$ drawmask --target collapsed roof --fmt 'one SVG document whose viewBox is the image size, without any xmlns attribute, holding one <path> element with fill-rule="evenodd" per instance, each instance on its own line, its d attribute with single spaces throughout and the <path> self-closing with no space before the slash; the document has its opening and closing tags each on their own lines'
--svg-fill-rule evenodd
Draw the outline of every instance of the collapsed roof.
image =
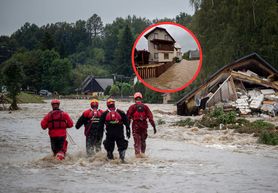
<svg viewBox="0 0 278 193">
<path fill-rule="evenodd" d="M 187 115 L 198 114 L 200 109 L 205 109 L 209 107 L 213 106 L 220 102 L 225 103 L 231 101 L 235 101 L 250 90 L 267 89 L 272 88 L 276 94 L 278 90 L 278 71 L 268 63 L 256 53 L 253 53 L 224 66 L 216 72 L 210 77 L 204 83 L 194 90 L 188 93 L 177 102 L 177 113 L 180 115 Z"/>
</svg>

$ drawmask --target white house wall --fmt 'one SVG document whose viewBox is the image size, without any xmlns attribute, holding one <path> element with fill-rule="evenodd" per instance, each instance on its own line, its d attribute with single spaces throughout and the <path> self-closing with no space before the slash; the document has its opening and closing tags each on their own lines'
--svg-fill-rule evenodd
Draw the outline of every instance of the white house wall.
<svg viewBox="0 0 278 193">
<path fill-rule="evenodd" d="M 165 35 L 168 35 L 169 39 L 167 40 L 173 39 L 169 36 L 168 32 L 167 34 L 164 30 L 158 30 L 158 29 L 153 32 L 153 33 L 148 36 L 148 51 L 150 52 L 149 59 L 150 62 L 169 62 L 173 61 L 174 55 L 174 51 L 166 51 L 158 50 L 154 48 L 154 44 L 150 41 L 154 39 L 154 34 L 156 33 L 158 34 L 156 38 L 156 39 L 160 39 L 165 40 Z M 164 59 L 164 53 L 169 53 L 169 59 Z M 155 59 L 154 56 L 155 53 L 158 53 L 158 59 Z"/>
<path fill-rule="evenodd" d="M 154 44 L 149 41 L 151 40 L 148 40 L 148 50 L 150 53 L 149 57 L 149 61 L 155 61 L 154 58 L 154 53 L 158 51 L 155 49 L 154 48 Z M 150 36 L 154 36 L 153 35 L 152 33 L 149 37 L 150 39 Z"/>
<path fill-rule="evenodd" d="M 159 52 L 158 55 L 159 62 L 169 62 L 173 61 L 174 55 L 174 53 L 173 52 L 169 52 L 165 51 L 163 52 Z M 169 59 L 164 59 L 164 53 L 168 53 L 169 55 Z"/>
</svg>

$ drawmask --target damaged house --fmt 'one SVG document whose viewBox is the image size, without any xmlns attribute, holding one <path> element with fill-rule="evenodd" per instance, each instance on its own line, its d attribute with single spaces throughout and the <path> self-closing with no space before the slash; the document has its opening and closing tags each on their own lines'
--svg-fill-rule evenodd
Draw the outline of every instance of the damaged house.
<svg viewBox="0 0 278 193">
<path fill-rule="evenodd" d="M 249 114 L 253 112 L 267 113 L 273 115 L 278 111 L 278 71 L 257 54 L 253 53 L 224 66 L 211 76 L 207 81 L 197 88 L 187 94 L 177 102 L 177 115 L 196 115 L 200 113 L 200 110 L 204 110 L 216 106 L 221 106 L 227 110 L 238 110 L 242 114 Z"/>
</svg>

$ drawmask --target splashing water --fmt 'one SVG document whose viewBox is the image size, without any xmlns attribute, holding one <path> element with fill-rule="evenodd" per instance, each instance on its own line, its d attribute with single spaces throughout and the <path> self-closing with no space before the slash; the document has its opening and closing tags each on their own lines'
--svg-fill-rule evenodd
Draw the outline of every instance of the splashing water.
<svg viewBox="0 0 278 193">
<path fill-rule="evenodd" d="M 22 104 L 23 110 L 9 114 L 5 112 L 0 112 L 0 170 L 0 192 L 93 192 L 222 192 L 277 192 L 278 170 L 278 148 L 274 146 L 269 146 L 258 144 L 252 135 L 234 133 L 230 130 L 211 131 L 206 129 L 171 126 L 173 122 L 186 118 L 175 115 L 175 105 L 149 105 L 154 113 L 155 120 L 162 119 L 167 123 L 158 126 L 158 132 L 155 136 L 149 128 L 149 137 L 147 141 L 147 149 L 146 158 L 135 158 L 133 146 L 133 139 L 129 140 L 129 147 L 126 154 L 126 164 L 121 164 L 116 148 L 114 152 L 115 160 L 107 160 L 104 149 L 92 157 L 87 157 L 85 150 L 85 138 L 83 134 L 83 128 L 79 130 L 72 128 L 68 130 L 77 146 L 70 143 L 66 159 L 61 161 L 55 159 L 51 154 L 49 138 L 46 131 L 40 130 L 40 120 L 50 109 L 49 101 L 45 104 Z M 89 107 L 89 102 L 84 100 L 62 100 L 61 109 L 69 113 L 75 122 L 82 112 Z M 130 104 L 117 102 L 118 108 L 126 111 Z M 105 103 L 101 101 L 100 107 L 104 107 Z"/>
</svg>

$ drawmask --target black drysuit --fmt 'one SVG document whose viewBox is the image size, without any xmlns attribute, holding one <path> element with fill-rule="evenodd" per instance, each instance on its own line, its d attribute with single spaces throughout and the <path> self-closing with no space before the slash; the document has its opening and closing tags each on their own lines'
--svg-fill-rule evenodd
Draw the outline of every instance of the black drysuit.
<svg viewBox="0 0 278 193">
<path fill-rule="evenodd" d="M 125 125 L 126 129 L 126 134 L 129 139 L 130 135 L 130 129 L 128 119 L 126 115 L 123 111 L 117 109 L 117 114 L 118 112 L 121 117 L 121 122 L 120 122 L 116 124 L 115 123 L 111 124 L 110 122 L 106 120 L 106 117 L 109 112 L 107 109 L 102 115 L 99 122 L 98 132 L 98 136 L 102 135 L 104 131 L 104 125 L 106 125 L 105 129 L 106 131 L 106 138 L 103 143 L 105 148 L 108 153 L 112 154 L 114 150 L 115 146 L 115 142 L 116 142 L 118 149 L 119 153 L 123 152 L 127 149 L 128 145 L 128 141 L 125 139 L 124 134 L 124 129 L 123 125 Z M 113 154 L 111 158 L 112 159 L 113 158 Z"/>
</svg>

